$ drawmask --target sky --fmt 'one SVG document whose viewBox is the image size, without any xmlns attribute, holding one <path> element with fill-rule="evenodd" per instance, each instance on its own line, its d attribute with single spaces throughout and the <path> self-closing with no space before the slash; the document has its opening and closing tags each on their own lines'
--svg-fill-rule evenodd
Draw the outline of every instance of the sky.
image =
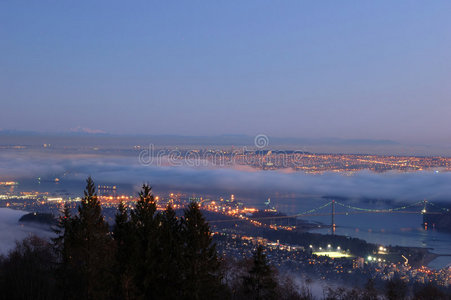
<svg viewBox="0 0 451 300">
<path fill-rule="evenodd" d="M 62 132 L 82 128 L 116 134 L 178 134 L 182 135 L 263 134 L 280 137 L 389 139 L 402 142 L 451 144 L 451 3 L 446 1 L 133 1 L 0 1 L 0 129 Z"/>
</svg>

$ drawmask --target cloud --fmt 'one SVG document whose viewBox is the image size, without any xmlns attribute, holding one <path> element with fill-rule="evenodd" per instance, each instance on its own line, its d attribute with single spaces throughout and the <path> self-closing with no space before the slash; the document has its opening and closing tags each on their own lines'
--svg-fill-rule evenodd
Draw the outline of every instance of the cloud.
<svg viewBox="0 0 451 300">
<path fill-rule="evenodd" d="M 176 189 L 180 191 L 202 193 L 234 193 L 250 197 L 265 197 L 276 194 L 300 196 L 300 195 L 337 196 L 351 198 L 361 198 L 384 199 L 399 201 L 418 201 L 422 199 L 448 201 L 451 194 L 451 173 L 417 172 L 404 173 L 394 172 L 388 172 L 380 174 L 368 171 L 364 171 L 352 174 L 328 173 L 320 175 L 312 175 L 299 172 L 277 171 L 262 171 L 244 167 L 217 168 L 210 166 L 191 167 L 186 165 L 172 166 L 166 161 L 159 165 L 141 165 L 136 156 L 115 156 L 30 153 L 21 153 L 5 152 L 0 154 L 0 178 L 10 179 L 55 176 L 71 179 L 81 180 L 91 175 L 97 180 L 107 183 L 140 185 L 144 182 L 150 182 L 156 191 L 167 189 Z"/>
</svg>

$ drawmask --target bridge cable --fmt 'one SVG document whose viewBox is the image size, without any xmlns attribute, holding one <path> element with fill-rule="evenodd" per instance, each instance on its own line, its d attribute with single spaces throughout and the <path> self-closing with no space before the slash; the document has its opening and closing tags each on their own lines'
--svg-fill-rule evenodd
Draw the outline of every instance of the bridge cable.
<svg viewBox="0 0 451 300">
<path fill-rule="evenodd" d="M 335 201 L 335 203 L 346 208 L 352 209 L 355 210 L 370 212 L 387 212 L 403 210 L 404 209 L 419 205 L 420 204 L 425 202 L 421 201 L 420 201 L 413 204 L 395 208 L 385 209 L 370 209 L 357 207 L 341 203 L 342 202 Z"/>
</svg>

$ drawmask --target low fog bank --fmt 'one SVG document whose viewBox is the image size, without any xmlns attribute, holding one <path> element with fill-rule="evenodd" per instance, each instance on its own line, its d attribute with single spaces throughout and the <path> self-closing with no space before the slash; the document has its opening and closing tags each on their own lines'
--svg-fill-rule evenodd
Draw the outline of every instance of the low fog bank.
<svg viewBox="0 0 451 300">
<path fill-rule="evenodd" d="M 89 155 L 44 155 L 16 154 L 9 152 L 0 152 L 0 181 L 5 179 L 18 180 L 22 178 L 60 178 L 62 182 L 66 180 L 82 180 L 91 175 L 96 180 L 103 183 L 140 185 L 144 182 L 149 182 L 158 190 L 176 189 L 180 191 L 202 193 L 219 192 L 239 194 L 243 196 L 263 196 L 272 195 L 277 193 L 296 196 L 302 195 L 333 196 L 355 199 L 367 198 L 400 201 L 417 201 L 425 199 L 433 201 L 451 201 L 451 172 L 436 173 L 427 171 L 403 173 L 397 172 L 375 173 L 368 171 L 363 171 L 352 174 L 334 173 L 327 173 L 320 175 L 307 174 L 288 170 L 272 171 L 262 171 L 243 166 L 218 168 L 213 166 L 190 167 L 185 164 L 177 166 L 171 166 L 167 160 L 159 165 L 145 165 L 140 163 L 137 157 Z"/>
<path fill-rule="evenodd" d="M 346 290 L 350 290 L 354 288 L 363 288 L 363 286 L 359 286 L 355 284 L 351 283 L 346 285 L 341 282 L 340 283 L 330 280 L 324 280 L 303 274 L 301 274 L 288 270 L 286 270 L 281 273 L 280 279 L 284 280 L 284 278 L 288 278 L 292 280 L 298 290 L 311 295 L 313 299 L 326 299 L 329 289 L 334 290 L 338 288 L 345 288 Z"/>
<path fill-rule="evenodd" d="M 41 228 L 28 225 L 23 225 L 18 223 L 19 218 L 29 212 L 16 210 L 5 208 L 0 208 L 0 254 L 4 255 L 14 248 L 16 241 L 20 241 L 27 237 L 31 235 L 36 235 L 43 238 L 49 238 L 53 236 L 53 233 L 47 230 Z"/>
</svg>

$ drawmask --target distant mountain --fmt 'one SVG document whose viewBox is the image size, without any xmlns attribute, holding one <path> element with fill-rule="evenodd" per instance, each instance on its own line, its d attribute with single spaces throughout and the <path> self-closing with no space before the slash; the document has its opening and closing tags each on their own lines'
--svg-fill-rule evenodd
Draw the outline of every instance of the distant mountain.
<svg viewBox="0 0 451 300">
<path fill-rule="evenodd" d="M 79 127 L 74 128 L 69 131 L 69 134 L 73 134 L 90 135 L 105 135 L 107 134 L 105 131 L 97 129 L 86 128 L 82 127 L 79 126 Z"/>
<path fill-rule="evenodd" d="M 302 145 L 366 145 L 399 145 L 399 143 L 395 141 L 389 140 L 384 140 L 376 139 L 378 140 L 366 139 L 351 139 L 329 138 L 280 138 L 274 137 L 269 140 L 276 144 Z"/>
<path fill-rule="evenodd" d="M 80 136 L 103 135 L 110 135 L 102 130 L 98 130 L 78 127 L 66 132 L 42 132 L 32 131 L 10 130 L 0 130 L 0 136 L 19 136 L 17 137 L 23 136 L 58 137 L 58 136 L 62 137 L 71 136 Z"/>
<path fill-rule="evenodd" d="M 6 130 L 0 130 L 0 136 L 17 137 L 23 137 L 28 136 L 32 137 L 53 138 L 76 137 L 96 137 L 96 142 L 101 142 L 98 137 L 103 138 L 107 140 L 111 139 L 119 142 L 128 141 L 133 144 L 147 144 L 151 143 L 161 145 L 174 145 L 178 146 L 195 145 L 240 146 L 254 146 L 254 136 L 238 134 L 230 134 L 210 136 L 165 135 L 126 135 L 110 134 L 100 130 L 87 128 L 77 127 L 68 132 L 45 133 L 41 132 Z M 400 145 L 398 142 L 390 140 L 352 139 L 328 138 L 307 138 L 285 137 L 276 137 L 268 136 L 268 149 L 272 146 L 324 146 L 389 146 Z"/>
</svg>

